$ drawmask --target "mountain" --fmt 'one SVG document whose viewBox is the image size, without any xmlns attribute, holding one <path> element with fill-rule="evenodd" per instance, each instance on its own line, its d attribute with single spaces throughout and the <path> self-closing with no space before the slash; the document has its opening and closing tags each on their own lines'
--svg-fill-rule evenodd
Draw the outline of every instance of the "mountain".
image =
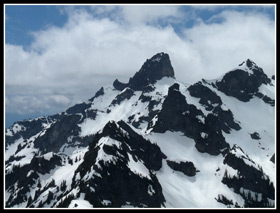
<svg viewBox="0 0 280 213">
<path fill-rule="evenodd" d="M 146 61 L 140 69 L 126 84 L 116 79 L 111 86 L 101 87 L 92 98 L 85 102 L 76 104 L 63 112 L 50 116 L 16 122 L 9 128 L 5 130 L 5 207 L 10 208 L 76 208 L 111 207 L 191 208 L 262 207 L 271 208 L 275 207 L 275 77 L 269 78 L 262 69 L 249 59 L 243 62 L 220 78 L 212 80 L 203 80 L 191 85 L 177 80 L 168 53 L 159 53 Z"/>
</svg>

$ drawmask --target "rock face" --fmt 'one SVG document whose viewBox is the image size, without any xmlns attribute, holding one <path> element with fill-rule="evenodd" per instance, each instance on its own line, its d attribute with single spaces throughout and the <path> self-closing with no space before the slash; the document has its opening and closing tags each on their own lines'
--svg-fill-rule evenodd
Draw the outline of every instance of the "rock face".
<svg viewBox="0 0 280 213">
<path fill-rule="evenodd" d="M 62 118 L 62 119 L 51 125 L 49 129 L 46 130 L 45 134 L 40 137 L 36 138 L 34 142 L 34 147 L 37 148 L 43 152 L 41 153 L 47 153 L 51 151 L 56 152 L 58 152 L 62 145 L 66 143 L 69 136 L 69 135 L 78 136 L 80 128 L 76 125 L 80 119 L 80 117 L 81 116 L 73 114 L 75 115 L 66 116 Z"/>
<path fill-rule="evenodd" d="M 146 61 L 138 72 L 125 84 L 115 80 L 112 85 L 102 87 L 87 101 L 72 106 L 60 114 L 17 122 L 5 131 L 5 206 L 13 208 L 59 208 L 132 207 L 179 208 L 262 207 L 275 207 L 275 180 L 273 172 L 275 167 L 274 120 L 274 79 L 268 79 L 263 70 L 250 60 L 240 64 L 238 68 L 227 73 L 222 78 L 215 80 L 202 80 L 191 85 L 176 80 L 169 56 L 164 53 L 159 53 Z M 213 182 L 219 190 L 212 190 Z"/>
<path fill-rule="evenodd" d="M 189 161 L 177 163 L 177 162 L 167 160 L 167 163 L 169 167 L 176 171 L 180 171 L 184 173 L 185 175 L 190 176 L 195 176 L 197 171 L 193 163 L 194 162 L 189 162 Z"/>
<path fill-rule="evenodd" d="M 214 92 L 206 86 L 201 82 L 199 82 L 192 85 L 189 88 L 188 86 L 188 91 L 189 91 L 191 96 L 195 97 L 200 98 L 199 103 L 200 103 L 204 106 L 207 111 L 212 111 L 215 105 L 220 106 L 222 105 L 222 102 L 220 97 Z"/>
<path fill-rule="evenodd" d="M 247 102 L 258 92 L 259 88 L 262 84 L 269 84 L 271 81 L 263 71 L 262 68 L 259 67 L 249 59 L 247 61 L 240 64 L 240 68 L 243 67 L 243 69 L 237 69 L 227 73 L 223 78 L 222 80 L 217 82 L 216 85 L 218 89 L 226 94 L 226 95 L 235 97 L 236 98 L 241 101 Z"/>
<path fill-rule="evenodd" d="M 89 151 L 85 154 L 84 161 L 78 168 L 73 179 L 78 175 L 83 179 L 77 182 L 73 181 L 73 187 L 80 187 L 82 193 L 85 193 L 85 198 L 96 207 L 120 207 L 128 204 L 139 207 L 159 207 L 164 204 L 165 200 L 163 196 L 161 187 L 154 173 L 161 168 L 162 159 L 167 158 L 156 145 L 152 144 L 133 131 L 125 122 L 121 121 L 117 123 L 113 122 L 107 123 L 102 132 L 97 134 L 90 147 Z M 138 171 L 131 167 L 131 161 L 140 166 L 143 165 L 147 172 L 137 175 Z M 102 153 L 108 156 L 106 160 L 99 157 Z M 103 200 L 108 200 L 111 202 L 107 204 L 102 203 Z M 88 176 L 88 171 L 93 172 L 93 176 Z"/>
<path fill-rule="evenodd" d="M 262 207 L 266 207 L 270 204 L 268 203 L 267 198 L 271 199 L 275 199 L 275 189 L 273 185 L 268 176 L 264 174 L 262 168 L 256 165 L 256 163 L 245 154 L 241 148 L 235 145 L 229 151 L 226 155 L 224 160 L 224 164 L 226 164 L 238 171 L 237 176 L 231 176 L 226 173 L 222 181 L 225 184 L 229 187 L 234 189 L 235 192 L 240 194 L 245 200 L 245 207 L 253 206 Z M 262 198 L 260 202 L 257 194 L 261 194 Z M 246 190 L 249 190 L 249 192 L 245 193 Z"/>
<path fill-rule="evenodd" d="M 143 65 L 139 71 L 131 78 L 130 79 L 128 83 L 126 84 L 120 82 L 116 79 L 113 84 L 114 88 L 121 91 L 122 90 L 126 87 L 130 87 L 132 89 L 137 91 L 141 90 L 146 86 L 150 84 L 154 84 L 156 81 L 161 79 L 164 77 L 169 77 L 174 78 L 174 71 L 169 58 L 169 55 L 165 53 L 159 53 L 155 55 L 150 59 L 147 59 L 147 60 Z"/>
<path fill-rule="evenodd" d="M 261 139 L 258 133 L 257 132 L 253 132 L 255 133 L 250 134 L 252 139 L 257 140 Z"/>
<path fill-rule="evenodd" d="M 181 131 L 187 136 L 194 139 L 196 143 L 196 147 L 200 152 L 204 152 L 208 153 L 212 155 L 217 155 L 221 153 L 225 149 L 229 147 L 225 140 L 224 136 L 222 134 L 219 120 L 217 115 L 209 114 L 205 117 L 202 111 L 196 108 L 196 106 L 187 103 L 185 96 L 180 93 L 178 84 L 174 84 L 169 88 L 167 96 L 162 105 L 162 109 L 157 116 L 158 119 L 154 125 L 152 125 L 152 122 L 149 124 L 150 128 L 153 128 L 153 132 L 157 132 L 162 133 L 168 130 L 171 131 Z M 205 122 L 201 121 L 205 119 Z"/>
<path fill-rule="evenodd" d="M 115 98 L 111 103 L 111 105 L 115 105 L 119 104 L 125 99 L 129 100 L 134 94 L 134 91 L 132 89 L 128 88 L 125 90 L 121 92 L 123 93 L 121 93 L 115 97 Z"/>
<path fill-rule="evenodd" d="M 95 95 L 95 96 L 90 99 L 88 100 L 92 102 L 95 100 L 93 99 L 95 99 L 103 95 L 104 95 L 104 88 L 102 87 L 101 86 L 100 90 L 97 91 Z"/>
<path fill-rule="evenodd" d="M 270 159 L 271 162 L 275 164 L 275 155 L 274 153 Z"/>
</svg>

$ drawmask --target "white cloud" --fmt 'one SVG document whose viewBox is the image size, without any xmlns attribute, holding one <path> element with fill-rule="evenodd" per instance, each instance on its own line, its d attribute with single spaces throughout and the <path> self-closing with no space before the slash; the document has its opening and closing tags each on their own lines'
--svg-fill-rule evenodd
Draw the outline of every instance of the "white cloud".
<svg viewBox="0 0 280 213">
<path fill-rule="evenodd" d="M 122 7 L 122 11 L 124 18 L 128 23 L 136 25 L 141 24 L 157 23 L 160 19 L 167 18 L 170 20 L 178 18 L 183 18 L 183 13 L 178 9 L 181 7 L 174 5 L 152 5 L 150 6 L 147 5 L 143 6 L 124 6 Z"/>
<path fill-rule="evenodd" d="M 205 78 L 214 78 L 224 73 L 225 71 L 235 67 L 241 62 L 246 59 L 249 58 L 256 62 L 260 66 L 261 66 L 270 77 L 275 71 L 275 23 L 270 20 L 265 16 L 257 13 L 244 13 L 229 11 L 224 11 L 217 17 L 222 18 L 223 22 L 221 23 L 211 23 L 209 24 L 201 23 L 197 26 L 185 31 L 185 36 L 191 40 L 191 46 L 199 52 L 200 64 L 202 65 L 203 73 Z"/>
<path fill-rule="evenodd" d="M 136 6 L 124 7 L 116 12 L 127 24 L 107 18 L 96 18 L 84 10 L 72 11 L 69 15 L 69 20 L 63 28 L 53 27 L 33 33 L 35 39 L 28 51 L 19 46 L 5 44 L 5 62 L 6 98 L 6 108 L 9 112 L 18 111 L 38 112 L 43 111 L 53 113 L 74 104 L 79 101 L 84 101 L 92 97 L 101 86 L 110 84 L 117 78 L 122 81 L 127 82 L 148 58 L 159 52 L 165 52 L 169 54 L 175 71 L 176 78 L 181 81 L 193 83 L 203 78 L 207 79 L 216 78 L 248 58 L 252 59 L 267 72 L 270 76 L 274 73 L 275 29 L 274 23 L 267 17 L 258 13 L 246 13 L 226 11 L 216 16 L 224 21 L 219 23 L 209 22 L 205 23 L 201 21 L 191 28 L 184 31 L 183 37 L 179 37 L 171 26 L 163 27 L 146 25 L 151 22 L 155 23 L 161 18 L 179 18 L 183 16 L 177 7 L 143 7 L 140 11 Z M 116 8 L 102 8 L 93 9 L 94 13 L 105 14 L 112 13 Z"/>
</svg>

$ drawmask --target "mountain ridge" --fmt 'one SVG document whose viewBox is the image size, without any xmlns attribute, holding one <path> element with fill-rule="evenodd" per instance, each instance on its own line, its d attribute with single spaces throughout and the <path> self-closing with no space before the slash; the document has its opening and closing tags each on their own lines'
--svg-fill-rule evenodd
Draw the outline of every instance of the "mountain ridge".
<svg viewBox="0 0 280 213">
<path fill-rule="evenodd" d="M 249 59 L 240 64 L 238 69 L 229 71 L 220 79 L 214 81 L 202 80 L 190 86 L 176 80 L 169 56 L 165 53 L 158 53 L 146 61 L 137 73 L 125 84 L 115 80 L 112 86 L 102 87 L 87 102 L 79 103 L 56 115 L 18 122 L 5 131 L 5 139 L 6 207 L 61 208 L 74 207 L 151 207 L 212 208 L 235 207 L 275 207 L 275 174 L 273 158 L 275 154 L 274 146 L 274 109 L 275 103 L 273 90 L 275 79 L 267 77 L 263 70 Z M 20 178 L 24 170 L 24 176 Z"/>
</svg>

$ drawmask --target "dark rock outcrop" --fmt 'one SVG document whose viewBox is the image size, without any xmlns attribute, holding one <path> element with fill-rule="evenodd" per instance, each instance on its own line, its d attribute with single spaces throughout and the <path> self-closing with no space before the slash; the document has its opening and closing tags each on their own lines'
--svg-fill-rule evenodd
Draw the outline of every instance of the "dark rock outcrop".
<svg viewBox="0 0 280 213">
<path fill-rule="evenodd" d="M 194 139 L 196 143 L 196 148 L 201 152 L 206 152 L 212 155 L 217 155 L 221 153 L 225 149 L 229 147 L 224 138 L 221 131 L 221 124 L 217 115 L 209 114 L 205 117 L 201 110 L 197 109 L 196 106 L 187 103 L 185 96 L 180 93 L 179 88 L 179 84 L 176 83 L 169 88 L 168 94 L 162 105 L 162 110 L 157 114 L 158 118 L 155 124 L 152 122 L 149 123 L 148 128 L 153 128 L 153 131 L 156 132 L 162 133 L 168 130 L 171 131 L 181 131 L 187 136 Z M 204 122 L 200 119 L 205 119 L 205 124 Z"/>
<path fill-rule="evenodd" d="M 200 98 L 200 99 L 199 103 L 203 105 L 207 111 L 209 111 L 213 110 L 214 106 L 212 105 L 216 105 L 218 106 L 222 105 L 222 102 L 220 97 L 214 92 L 206 86 L 203 85 L 202 82 L 198 82 L 188 87 L 188 91 L 189 91 L 191 96 L 198 98 Z"/>
<path fill-rule="evenodd" d="M 204 106 L 207 111 L 212 111 L 219 121 L 221 129 L 226 133 L 230 133 L 231 129 L 237 130 L 241 129 L 240 125 L 235 121 L 232 113 L 230 109 L 223 109 L 222 106 L 223 103 L 220 97 L 213 91 L 203 84 L 205 82 L 198 82 L 188 87 L 188 91 L 189 91 L 191 96 L 195 97 L 200 99 L 199 103 Z"/>
<path fill-rule="evenodd" d="M 118 105 L 123 101 L 126 99 L 128 100 L 134 95 L 134 91 L 128 87 L 126 89 L 116 96 L 112 102 L 111 101 L 111 105 Z"/>
<path fill-rule="evenodd" d="M 6 175 L 5 188 L 11 193 L 6 203 L 6 207 L 11 207 L 16 204 L 24 202 L 27 198 L 23 195 L 28 193 L 33 186 L 39 181 L 39 177 L 38 173 L 43 174 L 49 173 L 52 168 L 53 170 L 56 166 L 60 166 L 62 159 L 58 155 L 54 154 L 48 160 L 43 157 L 35 156 L 32 159 L 30 163 L 22 166 L 14 166 L 11 172 Z M 13 188 L 15 183 L 17 183 L 17 189 Z"/>
<path fill-rule="evenodd" d="M 181 172 L 188 176 L 195 176 L 197 171 L 197 170 L 194 165 L 193 162 L 189 162 L 189 161 L 177 163 L 177 162 L 167 160 L 167 163 L 169 167 L 176 171 L 180 171 Z"/>
<path fill-rule="evenodd" d="M 273 184 L 270 180 L 268 176 L 263 172 L 262 168 L 256 165 L 254 161 L 253 161 L 245 154 L 241 148 L 236 145 L 234 145 L 228 152 L 225 156 L 224 160 L 224 164 L 228 165 L 237 171 L 237 176 L 229 176 L 226 171 L 222 181 L 225 184 L 230 188 L 233 188 L 235 193 L 237 193 L 241 195 L 245 201 L 245 207 L 269 207 L 269 202 L 267 198 L 274 200 L 275 198 L 275 189 Z M 257 200 L 254 193 L 258 193 L 262 194 L 262 200 L 260 201 Z M 249 196 L 244 193 L 244 189 L 251 191 Z"/>
<path fill-rule="evenodd" d="M 221 130 L 225 131 L 224 132 L 229 134 L 231 131 L 231 129 L 237 130 L 237 131 L 241 129 L 241 128 L 238 122 L 234 119 L 232 111 L 229 109 L 223 109 L 222 107 L 218 106 L 214 108 L 213 113 L 216 117 L 219 122 Z"/>
<path fill-rule="evenodd" d="M 121 91 L 126 87 L 129 87 L 135 91 L 144 90 L 142 89 L 150 84 L 153 84 L 158 80 L 162 79 L 164 77 L 170 77 L 174 78 L 174 71 L 169 58 L 169 55 L 165 53 L 159 53 L 155 55 L 150 59 L 147 59 L 145 63 L 144 63 L 139 71 L 131 78 L 130 79 L 128 83 L 126 84 L 120 82 L 116 79 L 113 84 L 114 88 Z"/>
<path fill-rule="evenodd" d="M 69 135 L 75 136 L 79 136 L 80 127 L 77 125 L 81 117 L 82 116 L 75 114 L 71 114 L 73 115 L 66 115 L 60 120 L 53 124 L 52 124 L 50 128 L 46 130 L 45 134 L 40 137 L 36 138 L 34 142 L 34 146 L 35 148 L 39 148 L 42 153 L 47 153 L 51 151 L 56 152 L 58 152 L 60 148 L 61 148 L 63 144 L 67 143 Z"/>
<path fill-rule="evenodd" d="M 250 134 L 251 138 L 255 140 L 257 140 L 261 139 L 258 133 L 257 132 L 253 132 L 255 133 Z"/>
<path fill-rule="evenodd" d="M 244 102 L 248 102 L 258 91 L 259 87 L 263 84 L 269 84 L 271 81 L 263 71 L 262 68 L 258 67 L 255 63 L 248 59 L 247 61 L 240 64 L 241 67 L 245 62 L 247 66 L 250 71 L 246 71 L 241 69 L 237 69 L 229 72 L 225 74 L 221 81 L 217 81 L 216 84 L 217 88 L 224 93 L 229 96 L 235 97 L 239 100 Z"/>
<path fill-rule="evenodd" d="M 89 151 L 85 154 L 83 163 L 77 169 L 73 178 L 73 187 L 79 186 L 82 193 L 85 193 L 85 199 L 89 201 L 94 207 L 120 207 L 128 204 L 139 207 L 159 207 L 164 204 L 165 200 L 163 196 L 161 187 L 156 177 L 153 172 L 159 170 L 162 164 L 162 159 L 167 157 L 160 151 L 159 147 L 151 143 L 135 132 L 123 121 L 119 121 L 118 123 L 112 122 L 107 123 L 100 133 L 97 134 L 90 146 Z M 131 171 L 129 164 L 131 160 L 135 162 L 141 162 L 149 171 L 149 178 Z M 105 137 L 113 140 L 118 141 L 119 145 L 105 144 L 98 146 L 97 145 L 100 139 Z M 113 161 L 106 161 L 98 159 L 97 158 L 99 152 L 103 152 L 112 157 Z M 95 170 L 94 175 L 90 178 L 86 178 L 86 182 L 82 179 L 92 170 Z M 75 182 L 75 176 L 79 174 L 82 180 Z M 109 203 L 105 205 L 102 201 L 107 199 Z"/>
<path fill-rule="evenodd" d="M 129 85 L 120 82 L 120 80 L 119 82 L 117 78 L 113 83 L 113 87 L 117 90 L 121 91 L 127 87 Z"/>
<path fill-rule="evenodd" d="M 255 95 L 257 97 L 264 101 L 266 103 L 272 106 L 275 106 L 275 100 L 272 99 L 266 95 L 263 94 L 259 92 L 256 92 Z"/>
<path fill-rule="evenodd" d="M 39 133 L 43 129 L 43 125 L 53 122 L 59 119 L 60 119 L 60 115 L 56 115 L 52 116 L 46 117 L 41 117 L 34 119 L 30 120 L 26 120 L 15 122 L 12 127 L 9 128 L 13 134 L 12 136 L 6 135 L 5 136 L 5 140 L 6 146 L 13 143 L 16 140 L 22 137 L 24 139 L 28 139 L 33 136 Z M 13 127 L 14 125 L 18 125 L 21 126 L 21 130 L 16 132 L 13 132 Z"/>
<path fill-rule="evenodd" d="M 92 102 L 95 101 L 93 100 L 105 94 L 104 92 L 104 88 L 102 86 L 91 99 L 88 100 Z"/>
<path fill-rule="evenodd" d="M 66 113 L 71 114 L 82 113 L 92 105 L 89 103 L 88 104 L 84 102 L 83 103 L 77 104 L 71 107 L 66 110 Z"/>
<path fill-rule="evenodd" d="M 274 153 L 270 159 L 271 162 L 275 164 L 275 155 Z"/>
</svg>

